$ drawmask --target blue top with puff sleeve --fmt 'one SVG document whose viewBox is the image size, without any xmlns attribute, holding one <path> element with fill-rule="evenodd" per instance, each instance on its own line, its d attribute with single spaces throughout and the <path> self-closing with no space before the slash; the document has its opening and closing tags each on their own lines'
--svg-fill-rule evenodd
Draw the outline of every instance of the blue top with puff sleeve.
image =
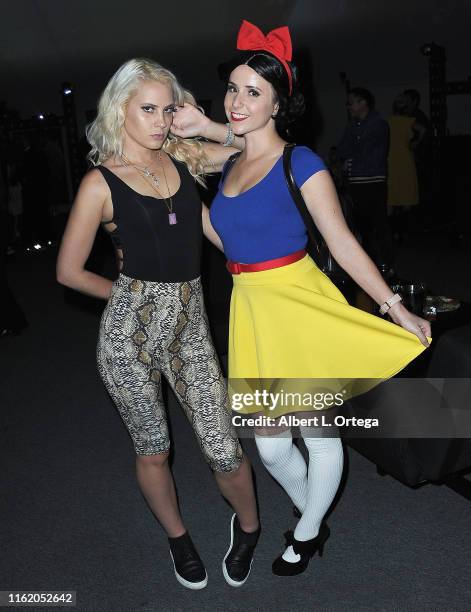
<svg viewBox="0 0 471 612">
<path fill-rule="evenodd" d="M 283 169 L 283 160 L 282 155 L 265 177 L 252 187 L 237 196 L 229 197 L 224 195 L 222 181 L 210 210 L 211 223 L 222 240 L 227 259 L 241 263 L 256 263 L 281 257 L 305 248 L 307 243 L 307 232 L 302 218 L 288 190 Z M 306 146 L 298 146 L 293 149 L 291 164 L 295 181 L 300 188 L 314 173 L 327 168 L 321 158 Z"/>
</svg>

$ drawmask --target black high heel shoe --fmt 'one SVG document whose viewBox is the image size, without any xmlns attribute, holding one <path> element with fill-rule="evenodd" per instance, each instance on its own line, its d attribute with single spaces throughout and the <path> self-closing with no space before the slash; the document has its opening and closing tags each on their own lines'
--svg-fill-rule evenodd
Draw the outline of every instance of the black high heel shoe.
<svg viewBox="0 0 471 612">
<path fill-rule="evenodd" d="M 297 541 L 294 537 L 293 531 L 285 532 L 286 546 L 292 546 L 295 553 L 301 556 L 299 561 L 293 563 L 285 561 L 281 555 L 272 563 L 272 571 L 275 575 L 282 576 L 290 576 L 299 574 L 305 571 L 312 556 L 317 552 L 321 558 L 323 554 L 324 545 L 330 535 L 330 529 L 326 523 L 322 523 L 318 535 L 313 539 L 306 541 Z"/>
</svg>

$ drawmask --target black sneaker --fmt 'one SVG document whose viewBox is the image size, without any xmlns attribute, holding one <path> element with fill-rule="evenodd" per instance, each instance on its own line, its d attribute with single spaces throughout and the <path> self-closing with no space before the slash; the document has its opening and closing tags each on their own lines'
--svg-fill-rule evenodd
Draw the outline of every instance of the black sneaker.
<svg viewBox="0 0 471 612">
<path fill-rule="evenodd" d="M 170 547 L 170 553 L 174 566 L 175 575 L 179 583 L 190 589 L 197 590 L 205 587 L 208 581 L 207 574 L 202 561 L 196 550 L 187 531 L 182 536 L 174 538 L 168 538 Z"/>
<path fill-rule="evenodd" d="M 241 528 L 236 514 L 234 514 L 231 521 L 231 537 L 230 546 L 225 556 L 222 564 L 223 574 L 226 582 L 232 586 L 237 587 L 242 586 L 248 578 L 252 564 L 254 551 L 261 531 L 260 527 L 254 533 L 246 533 Z"/>
</svg>

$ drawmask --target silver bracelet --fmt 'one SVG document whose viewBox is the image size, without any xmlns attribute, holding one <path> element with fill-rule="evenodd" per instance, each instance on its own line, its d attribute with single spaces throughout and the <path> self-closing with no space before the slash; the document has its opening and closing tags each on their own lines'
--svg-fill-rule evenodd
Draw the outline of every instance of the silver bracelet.
<svg viewBox="0 0 471 612">
<path fill-rule="evenodd" d="M 231 146 L 233 143 L 235 139 L 234 133 L 232 128 L 232 124 L 229 122 L 227 122 L 226 125 L 228 129 L 226 139 L 224 143 L 222 143 L 222 146 L 227 147 Z"/>
<path fill-rule="evenodd" d="M 401 301 L 402 301 L 402 297 L 400 294 L 396 293 L 387 300 L 380 306 L 379 311 L 381 315 L 383 315 L 395 304 Z"/>
</svg>

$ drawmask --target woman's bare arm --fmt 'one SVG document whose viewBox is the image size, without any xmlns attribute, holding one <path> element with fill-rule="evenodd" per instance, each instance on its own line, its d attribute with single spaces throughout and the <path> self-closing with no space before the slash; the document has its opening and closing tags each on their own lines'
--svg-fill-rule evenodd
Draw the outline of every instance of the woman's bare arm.
<svg viewBox="0 0 471 612">
<path fill-rule="evenodd" d="M 222 241 L 217 233 L 214 229 L 211 223 L 209 215 L 209 210 L 203 202 L 202 207 L 202 218 L 203 230 L 205 237 L 221 251 L 224 252 Z"/>
<path fill-rule="evenodd" d="M 171 131 L 177 136 L 184 138 L 202 137 L 213 142 L 202 142 L 203 147 L 210 163 L 205 169 L 206 173 L 220 172 L 224 164 L 231 155 L 241 150 L 245 147 L 245 141 L 243 137 L 235 137 L 232 146 L 228 147 L 224 147 L 221 143 L 225 142 L 227 137 L 228 129 L 225 124 L 215 122 L 208 118 L 197 108 L 191 104 L 185 103 L 174 115 Z"/>
<path fill-rule="evenodd" d="M 240 150 L 233 147 L 224 147 L 219 144 L 211 142 L 203 142 L 202 145 L 209 161 L 209 165 L 205 166 L 205 173 L 208 174 L 221 172 L 225 163 L 232 154 L 240 152 Z"/>
<path fill-rule="evenodd" d="M 339 264 L 367 294 L 379 304 L 383 303 L 393 294 L 390 288 L 385 282 L 376 266 L 358 242 L 346 224 L 333 182 L 328 172 L 324 170 L 316 173 L 305 182 L 301 189 L 304 199 L 313 219 L 326 242 L 332 255 Z M 388 312 L 394 322 L 416 335 L 424 345 L 428 346 L 427 336 L 431 337 L 430 323 L 408 311 L 401 303 L 396 303 Z"/>
<path fill-rule="evenodd" d="M 83 178 L 72 208 L 62 240 L 57 262 L 56 273 L 58 282 L 66 286 L 95 297 L 109 299 L 112 281 L 85 269 L 84 267 L 90 254 L 97 231 L 102 220 L 104 207 L 109 191 L 104 180 L 98 170 L 92 170 Z"/>
</svg>

